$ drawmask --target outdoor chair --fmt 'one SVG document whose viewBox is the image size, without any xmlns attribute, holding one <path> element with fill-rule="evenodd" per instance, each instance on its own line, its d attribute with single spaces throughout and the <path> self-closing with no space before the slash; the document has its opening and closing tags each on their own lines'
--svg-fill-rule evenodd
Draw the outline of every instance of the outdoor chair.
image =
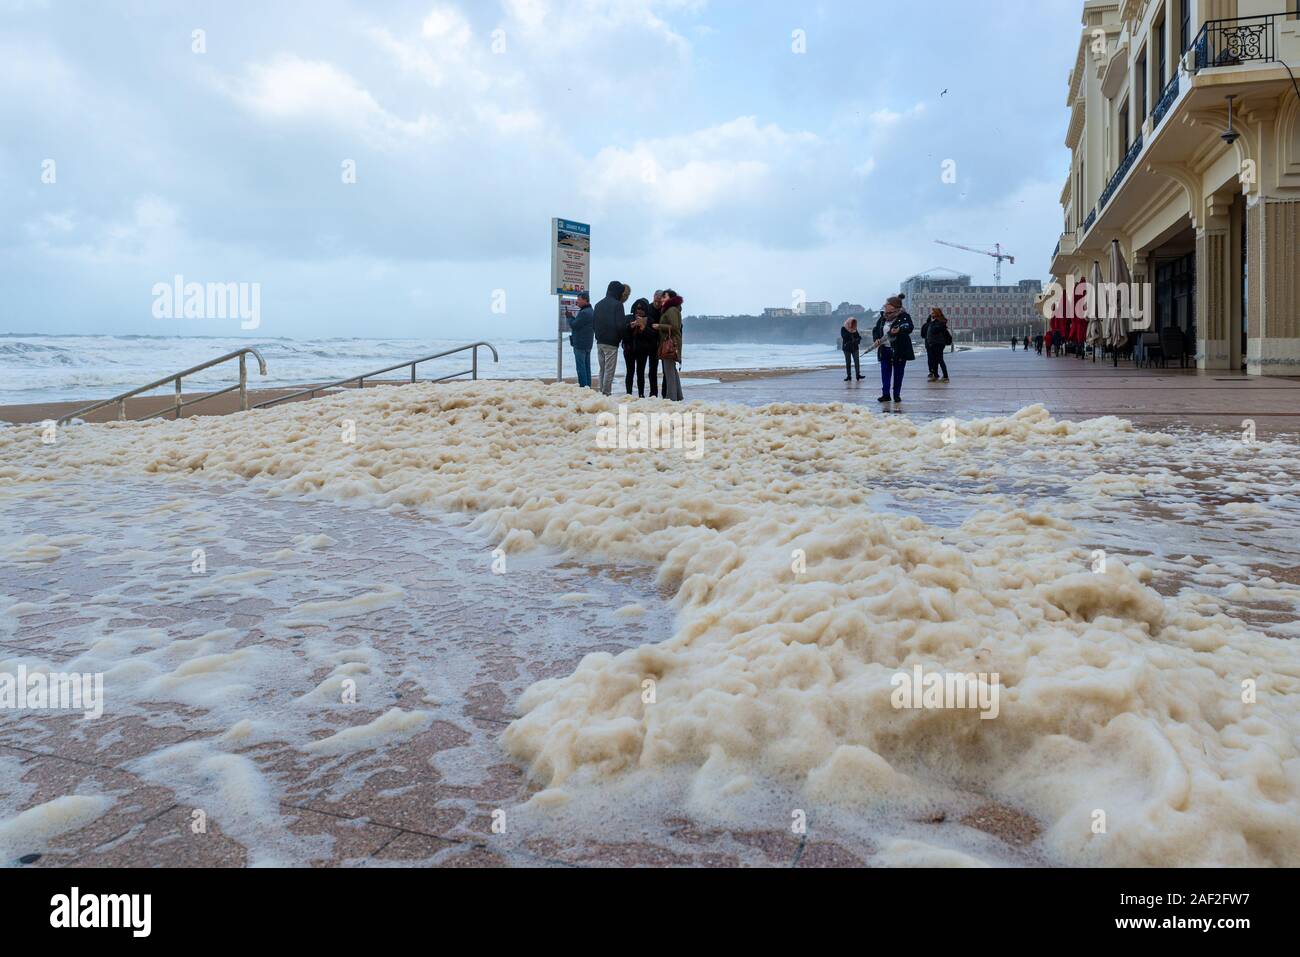
<svg viewBox="0 0 1300 957">
<path fill-rule="evenodd" d="M 1164 361 L 1164 353 L 1162 349 L 1160 335 L 1154 332 L 1147 332 L 1139 335 L 1136 351 L 1140 358 L 1138 365 L 1146 364 L 1149 368 L 1157 361 Z"/>
<path fill-rule="evenodd" d="M 1178 360 L 1182 368 L 1186 368 L 1186 352 L 1184 338 L 1182 330 L 1176 327 L 1167 327 L 1159 333 L 1159 346 L 1162 352 L 1162 363 L 1166 365 L 1169 360 Z"/>
</svg>

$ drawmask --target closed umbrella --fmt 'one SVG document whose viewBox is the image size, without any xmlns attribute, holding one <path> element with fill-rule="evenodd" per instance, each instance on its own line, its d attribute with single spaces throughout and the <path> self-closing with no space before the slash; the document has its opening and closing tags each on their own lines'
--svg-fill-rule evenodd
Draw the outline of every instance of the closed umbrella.
<svg viewBox="0 0 1300 957">
<path fill-rule="evenodd" d="M 1100 262 L 1095 260 L 1090 279 L 1092 290 L 1092 300 L 1091 307 L 1088 311 L 1085 342 L 1093 347 L 1093 358 L 1095 363 L 1097 352 L 1105 345 L 1106 339 L 1104 325 L 1104 306 L 1099 301 L 1102 280 Z"/>
<path fill-rule="evenodd" d="M 1110 319 L 1110 325 L 1108 339 L 1115 354 L 1115 366 L 1118 361 L 1118 350 L 1128 341 L 1131 323 L 1131 310 L 1127 296 L 1115 296 L 1117 307 L 1111 311 L 1115 313 Z M 1112 240 L 1110 252 L 1110 269 L 1111 281 L 1117 289 L 1122 284 L 1126 289 L 1131 282 L 1131 275 L 1120 250 L 1118 240 Z"/>
</svg>

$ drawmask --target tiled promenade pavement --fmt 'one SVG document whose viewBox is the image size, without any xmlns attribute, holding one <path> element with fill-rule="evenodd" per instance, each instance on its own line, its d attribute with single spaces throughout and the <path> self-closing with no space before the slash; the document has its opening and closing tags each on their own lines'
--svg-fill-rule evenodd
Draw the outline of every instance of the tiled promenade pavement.
<svg viewBox="0 0 1300 957">
<path fill-rule="evenodd" d="M 507 575 L 492 574 L 492 549 L 457 516 L 440 520 L 266 495 L 238 484 L 130 479 L 107 485 L 71 478 L 59 486 L 4 496 L 10 524 L 0 543 L 0 667 L 13 674 L 19 664 L 81 671 L 93 660 L 108 661 L 104 717 L 91 721 L 69 712 L 0 710 L 0 866 L 238 866 L 250 864 L 493 866 L 685 865 L 811 866 L 860 861 L 852 851 L 830 841 L 797 838 L 787 829 L 785 807 L 771 821 L 733 830 L 702 827 L 674 812 L 648 820 L 608 817 L 604 828 L 533 822 L 518 808 L 535 790 L 498 745 L 521 692 L 539 679 L 571 673 L 583 655 L 661 641 L 673 619 L 648 567 L 585 566 L 547 552 L 511 557 Z M 5 825 L 23 812 L 69 795 L 111 799 L 109 808 L 84 826 L 26 838 Z M 313 741 L 381 719 L 391 709 L 422 716 L 418 723 L 343 752 L 310 753 Z M 326 613 L 321 604 L 384 594 L 392 599 Z M 358 683 L 357 703 L 341 703 L 338 685 L 346 675 Z M 492 814 L 508 808 L 507 833 L 494 834 Z M 206 572 L 192 574 L 193 548 L 206 550 Z M 39 550 L 16 562 L 17 548 L 39 541 Z M 206 814 L 206 831 L 194 833 L 194 810 Z"/>
<path fill-rule="evenodd" d="M 981 349 L 945 355 L 952 379 L 948 384 L 927 382 L 924 357 L 908 365 L 901 411 L 910 416 L 967 418 L 1010 413 L 1039 402 L 1058 418 L 1079 419 L 1114 414 L 1147 428 L 1177 425 L 1206 429 L 1240 430 L 1244 419 L 1254 419 L 1259 436 L 1300 432 L 1300 378 L 1250 377 L 1234 372 L 1200 372 L 1194 369 L 1135 368 L 1132 362 L 1111 363 L 1066 357 L 1048 359 L 1033 352 L 1011 351 L 1009 345 L 999 349 Z M 862 362 L 863 382 L 843 383 L 843 367 L 771 378 L 693 385 L 687 390 L 687 399 L 717 399 L 755 405 L 776 402 L 852 402 L 879 408 L 880 380 L 878 363 L 872 355 Z"/>
</svg>

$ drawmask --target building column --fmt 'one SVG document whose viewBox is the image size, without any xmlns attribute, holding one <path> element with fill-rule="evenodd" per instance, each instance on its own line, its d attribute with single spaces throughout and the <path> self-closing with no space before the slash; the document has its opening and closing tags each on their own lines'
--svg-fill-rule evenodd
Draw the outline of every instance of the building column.
<svg viewBox="0 0 1300 957">
<path fill-rule="evenodd" d="M 1300 229 L 1300 199 L 1281 199 L 1259 198 L 1249 205 L 1247 212 L 1248 247 L 1248 310 L 1247 372 L 1253 375 L 1300 375 Z"/>
<path fill-rule="evenodd" d="M 1230 318 L 1232 314 L 1231 301 L 1231 261 L 1230 198 L 1210 197 L 1205 202 L 1205 214 L 1196 233 L 1196 273 L 1197 363 L 1200 370 L 1223 370 L 1231 368 Z"/>
</svg>

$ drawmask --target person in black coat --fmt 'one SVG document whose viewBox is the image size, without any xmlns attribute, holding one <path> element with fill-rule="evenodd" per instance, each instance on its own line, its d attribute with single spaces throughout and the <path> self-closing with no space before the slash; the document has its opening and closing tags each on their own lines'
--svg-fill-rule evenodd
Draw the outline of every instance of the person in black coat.
<svg viewBox="0 0 1300 957">
<path fill-rule="evenodd" d="M 902 402 L 901 389 L 907 362 L 915 360 L 915 355 L 910 336 L 915 327 L 911 317 L 903 307 L 904 295 L 889 297 L 873 330 L 873 344 L 877 345 L 878 360 L 881 366 L 882 392 L 879 402 L 889 402 L 891 398 L 890 392 L 892 384 L 892 398 L 894 402 Z"/>
<path fill-rule="evenodd" d="M 624 355 L 627 366 L 626 389 L 628 396 L 632 395 L 633 381 L 635 377 L 639 397 L 645 398 L 645 372 L 650 358 L 653 354 L 657 360 L 658 335 L 650 326 L 650 313 L 651 305 L 648 300 L 641 298 L 634 303 L 631 309 L 631 322 L 628 336 L 624 343 Z M 657 394 L 656 383 L 652 380 L 652 397 Z"/>
<path fill-rule="evenodd" d="M 846 369 L 845 383 L 851 381 L 855 374 L 858 381 L 865 377 L 861 374 L 860 363 L 860 347 L 862 338 L 859 331 L 856 317 L 850 317 L 844 323 L 841 330 L 841 347 L 845 357 Z"/>
<path fill-rule="evenodd" d="M 659 395 L 658 381 L 659 365 L 658 350 L 659 336 L 654 327 L 658 322 L 662 313 L 665 295 L 662 290 L 656 290 L 647 310 L 648 318 L 645 331 L 638 338 L 638 351 L 644 350 L 646 355 L 651 398 Z"/>
<path fill-rule="evenodd" d="M 926 350 L 929 369 L 929 381 L 949 381 L 948 369 L 943 358 L 944 350 L 953 344 L 953 339 L 948 327 L 948 320 L 940 308 L 936 307 L 931 309 L 930 317 L 922 327 L 921 332 L 922 342 Z"/>
</svg>

